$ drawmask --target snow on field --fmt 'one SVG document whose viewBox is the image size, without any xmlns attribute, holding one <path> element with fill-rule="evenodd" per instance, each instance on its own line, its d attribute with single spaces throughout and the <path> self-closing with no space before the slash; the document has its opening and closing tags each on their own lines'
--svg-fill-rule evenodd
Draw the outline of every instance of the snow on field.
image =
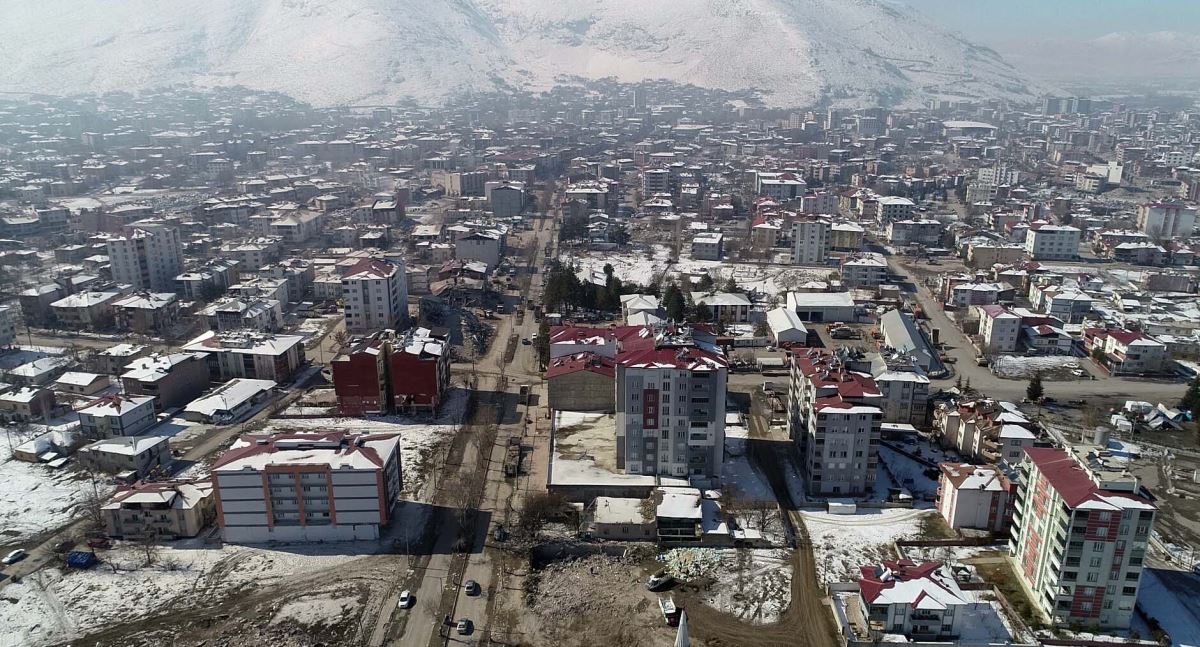
<svg viewBox="0 0 1200 647">
<path fill-rule="evenodd" d="M 140 548 L 127 543 L 100 554 L 105 562 L 87 571 L 61 571 L 54 568 L 44 569 L 4 588 L 3 612 L 0 616 L 0 647 L 36 647 L 67 642 L 116 621 L 130 621 L 171 608 L 178 609 L 199 606 L 244 589 L 259 590 L 278 584 L 286 584 L 290 578 L 345 564 L 357 558 L 354 544 L 337 544 L 338 554 L 320 554 L 327 546 L 306 547 L 301 553 L 295 547 L 285 551 L 232 545 L 210 547 L 195 539 L 158 549 L 155 562 L 147 568 Z M 359 553 L 375 552 L 377 545 L 369 543 Z M 116 573 L 108 564 L 117 564 Z"/>
<path fill-rule="evenodd" d="M 828 279 L 830 268 L 796 267 L 785 265 L 764 265 L 718 261 L 704 261 L 681 258 L 674 265 L 669 262 L 669 250 L 666 246 L 657 244 L 640 250 L 622 253 L 598 252 L 579 255 L 565 252 L 560 259 L 563 263 L 573 263 L 579 268 L 578 275 L 583 279 L 591 275 L 602 275 L 605 264 L 613 265 L 615 276 L 623 281 L 644 284 L 657 275 L 664 274 L 681 282 L 680 277 L 708 272 L 718 285 L 733 277 L 742 291 L 752 291 L 767 295 L 778 295 L 805 282 Z"/>
<path fill-rule="evenodd" d="M 905 489 L 916 498 L 924 498 L 932 500 L 936 495 L 938 484 L 937 479 L 931 478 L 924 473 L 927 466 L 882 444 L 878 449 L 881 466 L 893 482 L 899 487 Z"/>
<path fill-rule="evenodd" d="M 85 500 L 93 491 L 92 480 L 77 470 L 67 467 L 55 469 L 43 464 L 34 464 L 13 458 L 8 443 L 0 439 L 0 545 L 23 542 L 43 532 L 60 527 L 73 519 Z M 101 482 L 96 486 L 103 497 L 112 490 L 112 486 Z"/>
<path fill-rule="evenodd" d="M 723 612 L 756 624 L 769 624 L 777 621 L 790 602 L 792 577 L 789 551 L 778 549 L 739 549 L 686 548 L 672 550 L 659 557 L 665 569 L 677 578 L 701 586 L 699 594 L 705 603 Z"/>
<path fill-rule="evenodd" d="M 745 430 L 744 426 L 727 428 L 725 443 L 726 456 L 722 466 L 722 482 L 726 488 L 725 496 L 740 503 L 750 504 L 775 503 L 776 497 L 765 476 L 749 459 L 747 449 L 748 439 L 736 430 Z M 734 429 L 734 436 L 729 435 L 729 429 Z"/>
<path fill-rule="evenodd" d="M 1065 356 L 1024 356 L 1001 355 L 996 357 L 991 366 L 994 373 L 999 377 L 1011 379 L 1028 379 L 1039 373 L 1046 379 L 1070 379 L 1072 370 L 1080 369 L 1077 358 Z"/>
<path fill-rule="evenodd" d="M 911 509 L 895 508 L 862 510 L 856 515 L 839 515 L 822 512 L 803 511 L 801 515 L 813 547 L 818 576 L 826 582 L 854 581 L 858 579 L 859 567 L 884 559 L 895 557 L 893 541 L 919 534 L 921 519 L 933 512 Z"/>
<path fill-rule="evenodd" d="M 347 596 L 313 595 L 289 601 L 283 605 L 270 620 L 271 625 L 290 623 L 311 627 L 335 624 L 342 621 L 348 613 L 354 612 L 361 606 L 357 597 Z"/>
<path fill-rule="evenodd" d="M 403 494 L 408 499 L 419 498 L 420 491 L 440 450 L 451 441 L 464 416 L 468 394 L 465 390 L 452 388 L 437 418 L 426 421 L 404 416 L 369 417 L 363 418 L 324 417 L 316 418 L 278 418 L 270 420 L 264 428 L 266 432 L 334 430 L 401 434 L 401 450 Z"/>
</svg>

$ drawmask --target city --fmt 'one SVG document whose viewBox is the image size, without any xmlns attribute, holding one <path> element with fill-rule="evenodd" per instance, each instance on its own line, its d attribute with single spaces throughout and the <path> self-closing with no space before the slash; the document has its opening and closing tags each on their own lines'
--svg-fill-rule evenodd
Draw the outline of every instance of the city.
<svg viewBox="0 0 1200 647">
<path fill-rule="evenodd" d="M 655 646 L 1080 645 L 1200 645 L 1200 154 L 1200 92 L 1042 92 L 1027 97 L 937 97 L 913 103 L 779 107 L 752 90 L 708 89 L 672 80 L 565 79 L 544 91 L 478 92 L 433 105 L 407 100 L 322 105 L 248 87 L 156 87 L 127 92 L 0 95 L 0 647 L 63 645 Z"/>
</svg>

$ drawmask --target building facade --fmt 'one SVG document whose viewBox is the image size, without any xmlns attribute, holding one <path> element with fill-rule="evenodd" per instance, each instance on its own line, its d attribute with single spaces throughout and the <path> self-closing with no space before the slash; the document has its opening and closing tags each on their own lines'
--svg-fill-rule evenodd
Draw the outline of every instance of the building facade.
<svg viewBox="0 0 1200 647">
<path fill-rule="evenodd" d="M 347 330 L 352 333 L 363 333 L 381 330 L 403 328 L 408 322 L 408 292 L 404 265 L 378 259 L 363 259 L 353 266 L 343 275 L 342 286 Z"/>
</svg>

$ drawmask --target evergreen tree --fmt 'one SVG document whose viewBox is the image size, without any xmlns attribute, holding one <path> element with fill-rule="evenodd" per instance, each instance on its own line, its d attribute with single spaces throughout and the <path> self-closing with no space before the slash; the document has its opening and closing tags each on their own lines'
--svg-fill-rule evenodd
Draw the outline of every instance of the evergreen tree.
<svg viewBox="0 0 1200 647">
<path fill-rule="evenodd" d="M 1200 376 L 1196 376 L 1189 384 L 1188 388 L 1180 402 L 1180 407 L 1192 413 L 1194 419 L 1200 419 Z"/>
<path fill-rule="evenodd" d="M 697 289 L 702 292 L 708 292 L 712 290 L 714 285 L 714 282 L 711 276 L 706 272 L 701 275 L 701 276 L 697 282 Z"/>
<path fill-rule="evenodd" d="M 682 293 L 673 282 L 666 287 L 663 298 L 663 306 L 667 315 L 668 319 L 679 322 L 684 321 L 685 309 L 686 305 Z"/>
<path fill-rule="evenodd" d="M 705 323 L 712 320 L 712 316 L 711 309 L 705 304 L 696 302 L 690 310 L 690 314 L 689 321 L 695 323 Z"/>
<path fill-rule="evenodd" d="M 723 286 L 723 291 L 729 293 L 735 293 L 740 291 L 737 283 L 732 274 L 726 281 Z"/>
<path fill-rule="evenodd" d="M 1026 391 L 1026 395 L 1029 400 L 1035 402 L 1040 401 L 1044 394 L 1044 389 L 1040 372 L 1035 374 L 1028 384 Z"/>
</svg>

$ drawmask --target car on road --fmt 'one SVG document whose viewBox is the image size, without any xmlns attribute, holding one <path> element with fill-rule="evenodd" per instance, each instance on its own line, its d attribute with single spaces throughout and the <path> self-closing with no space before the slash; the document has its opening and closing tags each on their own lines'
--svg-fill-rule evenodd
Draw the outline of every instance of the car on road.
<svg viewBox="0 0 1200 647">
<path fill-rule="evenodd" d="M 1 560 L 0 561 L 1 562 L 6 565 L 11 565 L 25 558 L 27 555 L 26 550 L 18 548 L 12 551 Z"/>
<path fill-rule="evenodd" d="M 530 339 L 528 338 L 523 338 L 521 342 L 524 345 L 531 345 L 532 343 Z"/>
<path fill-rule="evenodd" d="M 415 601 L 415 598 L 409 590 L 403 590 L 399 597 L 398 604 L 398 608 L 403 609 L 407 609 L 411 607 Z"/>
<path fill-rule="evenodd" d="M 465 591 L 468 596 L 475 596 L 479 595 L 481 591 L 480 586 L 475 580 L 469 580 L 464 584 Z"/>
<path fill-rule="evenodd" d="M 464 618 L 459 620 L 456 626 L 456 630 L 459 635 L 471 635 L 473 628 L 473 624 L 471 620 Z"/>
</svg>

